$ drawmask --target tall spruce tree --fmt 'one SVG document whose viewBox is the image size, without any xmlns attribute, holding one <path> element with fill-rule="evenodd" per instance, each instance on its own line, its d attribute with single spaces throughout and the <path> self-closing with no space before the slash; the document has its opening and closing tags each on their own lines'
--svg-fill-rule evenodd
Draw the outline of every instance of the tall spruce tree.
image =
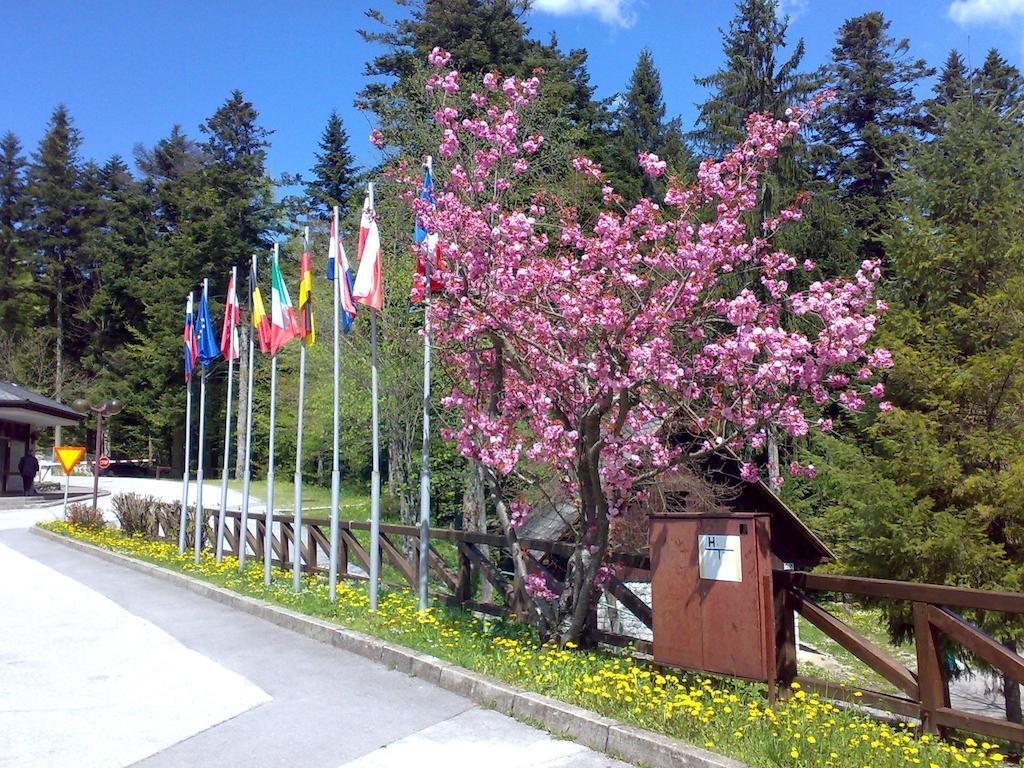
<svg viewBox="0 0 1024 768">
<path fill-rule="evenodd" d="M 328 216 L 334 206 L 338 206 L 343 217 L 347 211 L 349 201 L 355 187 L 357 175 L 355 160 L 349 148 L 349 138 L 339 114 L 333 109 L 319 143 L 320 151 L 316 153 L 316 161 L 313 166 L 313 180 L 305 185 L 305 191 L 309 207 L 324 216 Z"/>
<path fill-rule="evenodd" d="M 19 140 L 13 132 L 7 132 L 0 141 L 0 329 L 13 338 L 31 323 L 34 303 L 31 297 L 31 276 L 26 267 L 28 253 L 24 239 L 23 227 L 28 209 L 25 178 L 26 161 L 22 154 Z"/>
<path fill-rule="evenodd" d="M 839 30 L 832 54 L 833 62 L 822 69 L 822 77 L 837 93 L 837 98 L 828 108 L 820 123 L 822 144 L 830 155 L 825 164 L 828 175 L 838 187 L 840 198 L 848 209 L 851 222 L 860 235 L 860 255 L 878 258 L 884 253 L 881 238 L 887 210 L 892 201 L 891 184 L 902 162 L 926 122 L 913 90 L 919 80 L 934 73 L 923 60 L 910 57 L 908 39 L 894 39 L 889 33 L 890 23 L 881 12 L 871 12 L 846 21 Z"/>
<path fill-rule="evenodd" d="M 81 256 L 89 233 L 87 216 L 91 202 L 82 182 L 82 165 L 79 155 L 81 138 L 66 108 L 61 104 L 53 111 L 48 127 L 30 166 L 28 194 L 31 207 L 29 227 L 37 280 L 47 303 L 49 324 L 53 330 L 54 344 L 52 394 L 59 399 L 63 396 L 69 373 L 69 364 L 80 356 L 85 339 L 72 324 L 73 315 L 82 305 L 84 290 L 88 277 L 81 269 Z"/>
<path fill-rule="evenodd" d="M 779 60 L 786 50 L 787 18 L 779 18 L 778 0 L 741 0 L 727 31 L 722 30 L 725 64 L 710 76 L 694 78 L 697 84 L 710 90 L 707 100 L 699 106 L 699 114 L 691 137 L 700 151 L 713 157 L 721 157 L 742 139 L 747 117 L 754 112 L 781 115 L 786 108 L 803 99 L 814 87 L 813 77 L 799 70 L 805 51 L 804 41 L 800 39 L 784 62 Z"/>
<path fill-rule="evenodd" d="M 690 158 L 684 143 L 678 118 L 667 121 L 661 78 L 649 49 L 641 51 L 629 82 L 629 86 L 614 114 L 613 135 L 609 143 L 604 166 L 609 173 L 616 189 L 630 204 L 643 196 L 653 196 L 658 188 L 656 181 L 643 171 L 637 158 L 639 152 L 653 152 L 669 163 L 670 172 L 680 173 L 686 166 Z"/>
</svg>

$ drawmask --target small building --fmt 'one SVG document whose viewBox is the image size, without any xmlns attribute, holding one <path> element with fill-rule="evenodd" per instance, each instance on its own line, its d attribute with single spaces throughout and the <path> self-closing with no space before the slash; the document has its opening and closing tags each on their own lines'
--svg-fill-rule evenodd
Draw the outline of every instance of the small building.
<svg viewBox="0 0 1024 768">
<path fill-rule="evenodd" d="M 9 381 L 0 381 L 0 494 L 22 492 L 22 484 L 18 469 L 19 459 L 28 452 L 30 443 L 36 440 L 43 430 L 56 427 L 74 426 L 80 423 L 85 417 L 59 402 Z"/>
</svg>

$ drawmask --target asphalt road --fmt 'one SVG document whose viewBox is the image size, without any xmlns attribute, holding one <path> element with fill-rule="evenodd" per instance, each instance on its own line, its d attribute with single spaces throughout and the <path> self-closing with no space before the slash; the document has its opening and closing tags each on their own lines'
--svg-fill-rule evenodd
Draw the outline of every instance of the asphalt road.
<svg viewBox="0 0 1024 768">
<path fill-rule="evenodd" d="M 176 586 L 33 535 L 24 528 L 37 514 L 4 515 L 0 517 L 0 676 L 0 766 L 27 768 L 62 765 L 101 768 L 214 765 L 219 768 L 276 766 L 385 768 L 479 764 L 493 768 L 539 766 L 554 768 L 623 768 L 626 764 L 479 707 L 461 697 L 336 648 L 319 643 L 185 591 Z"/>
</svg>

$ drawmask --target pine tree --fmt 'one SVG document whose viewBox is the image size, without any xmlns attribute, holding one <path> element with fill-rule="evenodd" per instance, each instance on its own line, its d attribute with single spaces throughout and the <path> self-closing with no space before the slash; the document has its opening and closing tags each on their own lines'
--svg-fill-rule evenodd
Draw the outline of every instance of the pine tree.
<svg viewBox="0 0 1024 768">
<path fill-rule="evenodd" d="M 611 175 L 615 188 L 630 204 L 643 196 L 651 197 L 655 194 L 657 186 L 652 178 L 643 171 L 637 158 L 638 152 L 653 152 L 669 163 L 670 172 L 678 173 L 684 169 L 690 159 L 681 136 L 678 118 L 667 122 L 661 78 L 649 49 L 644 48 L 640 53 L 628 87 L 615 114 L 613 138 L 609 144 L 605 166 Z"/>
<path fill-rule="evenodd" d="M 349 138 L 339 115 L 335 109 L 330 115 L 319 144 L 321 152 L 316 153 L 316 162 L 313 167 L 314 179 L 304 186 L 309 207 L 318 211 L 323 216 L 329 216 L 333 206 L 338 206 L 342 216 L 347 212 L 349 201 L 355 187 L 357 174 L 354 157 L 349 149 Z"/>
<path fill-rule="evenodd" d="M 697 84 L 712 91 L 700 108 L 696 130 L 690 135 L 700 150 L 713 157 L 721 157 L 742 138 L 747 117 L 754 112 L 781 115 L 786 108 L 803 99 L 814 87 L 813 78 L 799 70 L 805 51 L 803 39 L 799 40 L 784 63 L 779 64 L 779 57 L 785 49 L 788 20 L 778 18 L 778 0 L 741 0 L 727 31 L 722 31 L 726 64 L 712 75 L 695 78 Z"/>
<path fill-rule="evenodd" d="M 48 316 L 54 335 L 54 357 L 52 394 L 59 399 L 64 393 L 69 361 L 79 357 L 84 341 L 80 334 L 76 334 L 70 322 L 76 310 L 81 307 L 83 290 L 88 278 L 81 270 L 81 255 L 88 235 L 87 214 L 90 202 L 82 184 L 82 169 L 79 154 L 81 138 L 66 108 L 61 104 L 54 110 L 47 130 L 29 168 L 30 236 L 36 264 L 35 270 L 48 306 Z"/>
<path fill-rule="evenodd" d="M 937 81 L 933 88 L 935 98 L 933 103 L 939 106 L 948 105 L 966 93 L 969 87 L 969 76 L 968 69 L 958 50 L 954 49 L 949 53 L 940 73 Z"/>
<path fill-rule="evenodd" d="M 31 322 L 34 305 L 31 296 L 31 277 L 26 267 L 27 252 L 23 228 L 28 209 L 25 184 L 26 159 L 22 156 L 20 142 L 13 132 L 7 132 L 0 141 L 0 327 L 11 336 L 15 336 Z"/>
<path fill-rule="evenodd" d="M 909 58 L 909 40 L 897 40 L 889 35 L 890 22 L 879 12 L 871 12 L 846 21 L 840 29 L 832 52 L 833 62 L 822 70 L 822 76 L 839 94 L 821 121 L 821 141 L 831 154 L 825 165 L 828 175 L 839 188 L 839 196 L 849 210 L 852 223 L 861 236 L 859 251 L 863 256 L 880 257 L 884 251 L 880 240 L 886 211 L 891 201 L 890 187 L 895 174 L 926 121 L 912 91 L 919 80 L 934 73 L 922 60 Z"/>
</svg>

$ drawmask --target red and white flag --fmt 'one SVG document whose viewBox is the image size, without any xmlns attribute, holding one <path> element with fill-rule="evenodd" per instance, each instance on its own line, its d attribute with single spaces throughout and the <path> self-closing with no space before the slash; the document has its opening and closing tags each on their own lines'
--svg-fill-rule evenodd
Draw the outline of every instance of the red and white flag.
<svg viewBox="0 0 1024 768">
<path fill-rule="evenodd" d="M 370 194 L 368 194 L 364 202 L 360 227 L 358 256 L 359 260 L 358 270 L 352 292 L 354 301 L 381 311 L 383 306 L 383 291 L 380 237 Z"/>
<path fill-rule="evenodd" d="M 240 321 L 240 308 L 236 288 L 236 270 L 232 269 L 228 288 L 220 346 L 223 357 L 227 361 L 237 360 L 240 354 L 239 340 L 237 328 Z"/>
</svg>

